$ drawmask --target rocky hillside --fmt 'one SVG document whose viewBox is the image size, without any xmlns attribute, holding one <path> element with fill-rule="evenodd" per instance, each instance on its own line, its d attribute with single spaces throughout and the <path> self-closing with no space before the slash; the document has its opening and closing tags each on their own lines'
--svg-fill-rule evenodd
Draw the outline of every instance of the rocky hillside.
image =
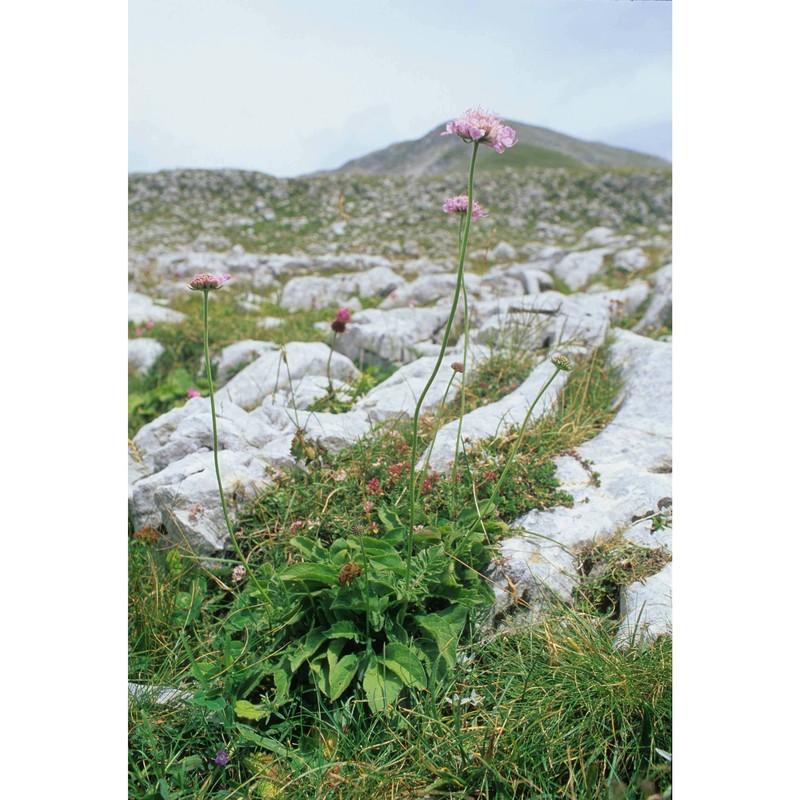
<svg viewBox="0 0 800 800">
<path fill-rule="evenodd" d="M 509 120 L 508 124 L 517 132 L 517 144 L 499 159 L 495 158 L 488 152 L 482 154 L 481 169 L 516 169 L 529 167 L 546 168 L 560 167 L 577 169 L 594 168 L 671 168 L 669 162 L 657 157 L 599 143 L 583 141 L 557 132 Z M 418 140 L 401 142 L 346 163 L 335 172 L 375 175 L 400 175 L 429 176 L 455 172 L 466 174 L 470 153 L 457 136 L 441 136 L 444 124 L 438 126 Z"/>
<path fill-rule="evenodd" d="M 237 334 L 217 351 L 221 460 L 233 508 L 245 506 L 295 465 L 298 430 L 311 445 L 335 453 L 367 435 L 382 421 L 409 415 L 439 351 L 452 297 L 458 221 L 440 210 L 445 197 L 463 191 L 463 176 L 364 176 L 349 172 L 284 180 L 249 171 L 182 171 L 130 175 L 130 375 L 154 377 L 147 402 L 164 402 L 163 360 L 198 336 L 187 314 L 198 314 L 185 285 L 195 271 L 229 272 L 234 278 L 215 299 L 215 337 L 225 324 Z M 577 582 L 592 576 L 592 567 L 578 557 L 587 540 L 623 537 L 624 547 L 671 549 L 671 187 L 669 171 L 633 169 L 506 169 L 479 175 L 477 198 L 491 215 L 474 223 L 465 281 L 470 298 L 469 352 L 474 360 L 491 359 L 502 336 L 520 330 L 536 358 L 519 388 L 491 399 L 464 418 L 464 433 L 475 443 L 492 438 L 504 427 L 520 422 L 528 403 L 553 370 L 547 359 L 558 352 L 585 359 L 605 345 L 625 382 L 615 420 L 594 438 L 557 459 L 558 479 L 576 500 L 571 507 L 529 511 L 517 520 L 518 534 L 503 543 L 503 571 L 495 575 L 499 614 L 513 591 L 523 591 L 532 607 L 545 589 L 568 601 Z M 132 525 L 162 530 L 174 543 L 189 543 L 197 551 L 216 555 L 227 546 L 212 460 L 208 400 L 179 388 L 173 408 L 151 419 L 132 436 L 129 501 Z M 669 564 L 645 583 L 628 586 L 619 598 L 620 621 L 647 623 L 653 635 L 670 629 Z M 372 365 L 392 374 L 337 412 L 316 410 L 331 382 L 344 397 Z M 432 468 L 446 472 L 453 456 L 454 430 L 444 428 L 430 457 Z M 331 343 L 327 318 L 340 305 L 353 309 L 347 332 Z M 432 411 L 448 396 L 447 374 L 430 389 L 425 410 Z M 276 338 L 276 331 L 297 329 L 301 318 L 316 326 L 313 337 Z M 536 413 L 547 414 L 557 400 L 558 380 Z M 446 363 L 463 353 L 456 335 Z M 182 364 L 196 381 L 199 359 Z"/>
<path fill-rule="evenodd" d="M 410 178 L 339 173 L 293 179 L 278 179 L 262 173 L 232 170 L 178 170 L 129 176 L 129 242 L 132 273 L 138 274 L 166 252 L 178 249 L 224 253 L 237 246 L 248 253 L 302 254 L 315 256 L 354 253 L 394 259 L 426 257 L 448 260 L 454 256 L 453 233 L 456 220 L 440 211 L 445 197 L 465 192 L 464 175 Z M 641 237 L 671 223 L 671 173 L 664 170 L 601 169 L 576 172 L 564 169 L 505 169 L 480 175 L 475 195 L 490 215 L 472 228 L 471 255 L 474 270 L 486 266 L 485 256 L 502 241 L 518 249 L 533 241 L 569 246 L 587 230 L 600 226 Z M 487 163 L 505 163 L 516 147 L 499 156 L 487 149 L 479 155 L 479 169 Z"/>
</svg>

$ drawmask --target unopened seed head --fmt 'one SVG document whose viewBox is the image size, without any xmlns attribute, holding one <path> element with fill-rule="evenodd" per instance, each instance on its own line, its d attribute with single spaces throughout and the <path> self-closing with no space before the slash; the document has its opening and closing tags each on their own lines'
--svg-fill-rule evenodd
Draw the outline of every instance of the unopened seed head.
<svg viewBox="0 0 800 800">
<path fill-rule="evenodd" d="M 557 355 L 550 358 L 551 362 L 557 369 L 565 371 L 570 371 L 572 367 L 570 361 L 566 356 L 562 355 Z"/>
<path fill-rule="evenodd" d="M 454 372 L 462 374 L 464 373 L 464 366 L 463 362 L 454 362 L 450 365 Z"/>
</svg>

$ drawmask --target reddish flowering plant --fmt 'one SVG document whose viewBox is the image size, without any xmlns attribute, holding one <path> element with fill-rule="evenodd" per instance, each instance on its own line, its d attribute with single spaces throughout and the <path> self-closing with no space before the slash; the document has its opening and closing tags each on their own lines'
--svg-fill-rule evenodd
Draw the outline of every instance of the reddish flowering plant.
<svg viewBox="0 0 800 800">
<path fill-rule="evenodd" d="M 446 199 L 441 209 L 447 213 L 451 213 L 466 214 L 468 206 L 469 200 L 467 195 L 460 195 Z M 472 212 L 471 216 L 473 220 L 489 215 L 487 213 L 477 201 L 473 201 L 472 206 Z"/>
<path fill-rule="evenodd" d="M 331 328 L 336 334 L 345 332 L 347 324 L 351 321 L 352 317 L 351 312 L 349 308 L 340 308 L 337 312 L 335 318 L 331 324 Z"/>
<path fill-rule="evenodd" d="M 376 494 L 381 491 L 381 486 L 380 481 L 376 478 L 371 478 L 367 483 L 367 487 L 368 491 L 372 494 Z"/>
<path fill-rule="evenodd" d="M 505 149 L 513 146 L 516 142 L 516 132 L 510 127 L 505 125 L 499 117 L 478 107 L 468 110 L 457 119 L 446 124 L 446 131 L 440 135 L 456 134 L 465 142 L 477 142 L 485 144 L 493 148 L 497 153 L 503 153 Z"/>
</svg>

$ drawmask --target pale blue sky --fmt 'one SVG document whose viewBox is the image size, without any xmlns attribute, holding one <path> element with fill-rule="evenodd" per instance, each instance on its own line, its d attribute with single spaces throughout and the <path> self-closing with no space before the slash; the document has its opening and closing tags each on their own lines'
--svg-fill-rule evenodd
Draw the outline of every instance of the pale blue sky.
<svg viewBox="0 0 800 800">
<path fill-rule="evenodd" d="M 657 0 L 511 0 L 491 4 L 474 0 L 295 0 L 129 0 L 129 170 L 144 171 L 181 167 L 253 169 L 284 177 L 330 168 L 397 141 L 417 138 L 471 106 L 481 105 L 508 118 L 546 127 L 583 139 L 605 142 L 671 158 L 671 3 Z"/>
</svg>

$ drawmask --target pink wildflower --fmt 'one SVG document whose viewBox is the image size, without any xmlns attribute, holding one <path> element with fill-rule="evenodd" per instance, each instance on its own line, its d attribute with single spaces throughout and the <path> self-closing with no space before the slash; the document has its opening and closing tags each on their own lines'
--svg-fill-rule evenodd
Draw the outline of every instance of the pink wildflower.
<svg viewBox="0 0 800 800">
<path fill-rule="evenodd" d="M 140 327 L 136 327 L 138 328 L 135 328 L 135 332 L 136 336 L 142 336 L 144 332 L 144 329 Z"/>
<path fill-rule="evenodd" d="M 467 212 L 469 199 L 467 195 L 462 195 L 447 198 L 442 207 L 443 211 L 447 213 L 455 213 L 466 214 Z M 472 212 L 471 216 L 473 220 L 482 217 L 487 216 L 487 213 L 477 201 L 473 200 L 472 207 Z"/>
<path fill-rule="evenodd" d="M 516 144 L 516 132 L 511 128 L 505 125 L 499 117 L 478 107 L 466 111 L 462 116 L 446 125 L 446 131 L 440 135 L 456 134 L 465 142 L 478 142 L 486 144 L 494 149 L 499 153 L 503 153 L 505 149 Z"/>
<path fill-rule="evenodd" d="M 218 276 L 206 273 L 203 273 L 195 275 L 189 284 L 189 289 L 197 291 L 202 291 L 217 290 L 226 282 L 232 278 L 229 274 L 222 274 Z"/>
<path fill-rule="evenodd" d="M 347 323 L 351 322 L 352 316 L 349 308 L 340 308 L 337 312 L 335 318 L 331 324 L 331 328 L 336 334 L 345 332 Z"/>
<path fill-rule="evenodd" d="M 153 329 L 154 327 L 154 321 L 152 320 L 147 320 L 145 324 L 145 327 L 149 330 Z"/>
<path fill-rule="evenodd" d="M 374 506 L 374 504 L 370 501 L 365 501 L 364 504 L 364 510 L 367 514 L 371 511 Z"/>
<path fill-rule="evenodd" d="M 241 581 L 244 577 L 246 573 L 246 569 L 242 564 L 235 566 L 232 572 L 232 580 L 235 582 Z"/>
<path fill-rule="evenodd" d="M 379 492 L 381 487 L 380 482 L 377 478 L 371 478 L 367 483 L 367 487 L 370 493 L 375 494 Z"/>
<path fill-rule="evenodd" d="M 187 398 L 191 398 L 200 397 L 201 393 L 196 389 L 194 387 L 190 387 L 187 391 Z"/>
</svg>

